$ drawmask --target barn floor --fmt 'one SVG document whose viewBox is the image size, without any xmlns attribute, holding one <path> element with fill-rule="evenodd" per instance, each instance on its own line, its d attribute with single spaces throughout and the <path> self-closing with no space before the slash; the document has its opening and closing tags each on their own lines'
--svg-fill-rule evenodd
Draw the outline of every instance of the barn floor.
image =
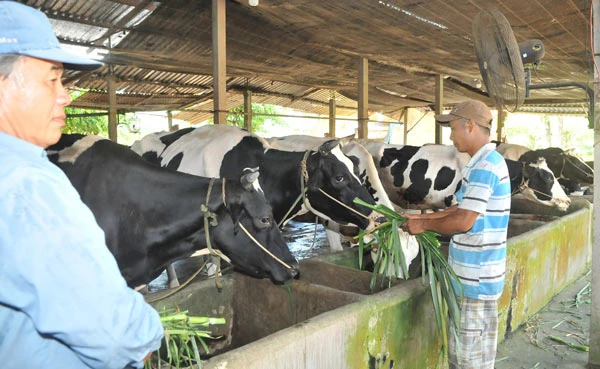
<svg viewBox="0 0 600 369">
<path fill-rule="evenodd" d="M 590 304 L 591 294 L 590 284 L 591 280 L 591 273 L 586 273 L 575 282 L 567 287 L 558 294 L 542 309 L 517 330 L 511 333 L 504 341 L 499 344 L 495 369 L 587 369 L 588 357 L 588 352 L 578 350 L 552 340 L 551 336 L 557 337 L 569 343 L 584 345 L 589 345 Z M 580 296 L 579 303 L 576 303 L 578 294 Z"/>
</svg>

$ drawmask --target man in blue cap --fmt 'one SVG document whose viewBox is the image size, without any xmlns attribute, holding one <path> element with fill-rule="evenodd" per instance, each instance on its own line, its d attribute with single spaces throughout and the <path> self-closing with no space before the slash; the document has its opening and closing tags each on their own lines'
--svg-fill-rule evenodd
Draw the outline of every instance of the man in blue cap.
<svg viewBox="0 0 600 369">
<path fill-rule="evenodd" d="M 42 12 L 16 2 L 0 0 L 0 194 L 0 361 L 2 369 L 141 368 L 148 355 L 159 348 L 164 331 L 157 312 L 145 302 L 142 295 L 127 287 L 114 258 L 106 246 L 103 232 L 63 172 L 48 161 L 44 149 L 58 141 L 66 118 L 64 108 L 72 102 L 61 82 L 63 68 L 90 70 L 100 67 L 102 63 L 68 53 L 61 48 L 48 19 Z"/>
</svg>

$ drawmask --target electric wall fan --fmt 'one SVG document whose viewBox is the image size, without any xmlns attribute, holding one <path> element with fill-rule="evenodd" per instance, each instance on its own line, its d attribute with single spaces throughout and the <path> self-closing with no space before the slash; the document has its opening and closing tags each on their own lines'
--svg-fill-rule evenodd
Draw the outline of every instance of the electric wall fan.
<svg viewBox="0 0 600 369">
<path fill-rule="evenodd" d="M 518 110 L 533 89 L 576 87 L 584 89 L 588 95 L 588 117 L 590 121 L 590 128 L 593 128 L 593 116 L 594 112 L 593 97 L 593 92 L 590 87 L 582 83 L 574 82 L 534 85 L 530 85 L 530 69 L 539 65 L 545 53 L 544 45 L 541 40 L 533 39 L 518 43 L 508 21 L 500 11 L 492 9 L 485 9 L 475 16 L 472 23 L 472 30 L 475 52 L 483 81 L 490 98 L 497 108 L 513 112 Z"/>
</svg>

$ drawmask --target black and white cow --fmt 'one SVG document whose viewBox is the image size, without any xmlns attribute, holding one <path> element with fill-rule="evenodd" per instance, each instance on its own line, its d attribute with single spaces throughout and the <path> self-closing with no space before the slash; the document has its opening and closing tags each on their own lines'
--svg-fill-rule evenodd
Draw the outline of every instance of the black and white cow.
<svg viewBox="0 0 600 369">
<path fill-rule="evenodd" d="M 536 163 L 528 163 L 521 161 L 510 160 L 505 158 L 508 169 L 511 182 L 511 188 L 512 194 L 520 193 L 527 199 L 549 206 L 555 207 L 562 211 L 566 211 L 570 204 L 570 200 L 564 191 L 563 187 L 555 177 L 543 158 L 538 159 Z"/>
<path fill-rule="evenodd" d="M 236 269 L 253 277 L 262 278 L 268 277 L 275 283 L 285 283 L 298 275 L 298 262 L 291 254 L 272 216 L 272 210 L 261 191 L 256 190 L 257 173 L 248 172 L 236 180 L 227 180 L 204 178 L 177 172 L 150 164 L 128 148 L 97 136 L 63 135 L 60 141 L 47 149 L 50 160 L 62 169 L 79 193 L 83 201 L 92 211 L 100 227 L 104 230 L 107 244 L 117 261 L 123 275 L 130 286 L 145 284 L 156 278 L 169 263 L 189 256 L 196 251 L 207 247 L 207 236 L 214 249 L 218 249 L 229 258 Z M 260 248 L 249 235 L 259 242 L 268 252 Z M 209 221 L 209 230 L 205 229 L 205 216 Z"/>
<path fill-rule="evenodd" d="M 375 199 L 376 203 L 384 205 L 393 210 L 395 205 L 390 200 L 381 182 L 372 156 L 363 146 L 347 137 L 340 140 L 343 144 L 342 151 L 357 163 L 359 177 L 363 183 Z M 266 139 L 270 146 L 277 149 L 288 151 L 301 151 L 313 149 L 326 142 L 328 138 L 305 135 L 289 135 L 287 136 L 267 138 Z M 408 268 L 419 252 L 419 247 L 415 237 L 399 229 L 398 232 L 401 242 L 406 262 Z M 337 234 L 336 224 L 326 223 L 327 237 L 332 251 L 342 250 L 341 243 Z M 402 271 L 397 277 L 403 277 Z"/>
<path fill-rule="evenodd" d="M 551 147 L 544 149 L 532 150 L 523 154 L 519 159 L 521 161 L 530 162 L 534 162 L 541 157 L 545 159 L 549 167 L 557 178 L 564 178 L 573 180 L 582 183 L 593 183 L 594 171 L 580 158 L 573 154 L 572 150 L 566 150 L 556 147 Z"/>
<path fill-rule="evenodd" d="M 372 155 L 378 168 L 382 183 L 391 200 L 403 208 L 432 209 L 443 209 L 456 203 L 455 193 L 461 184 L 461 170 L 470 158 L 468 154 L 458 152 L 454 146 L 446 145 L 435 145 L 415 146 L 386 144 L 380 141 L 366 140 L 358 140 Z M 519 180 L 519 186 L 512 188 L 513 193 L 520 192 L 529 200 L 565 211 L 570 204 L 570 200 L 543 161 L 537 161 L 526 166 L 522 165 L 509 165 L 509 176 Z"/>
<path fill-rule="evenodd" d="M 540 158 L 544 158 L 549 168 L 553 173 L 567 194 L 575 193 L 581 191 L 581 184 L 588 184 L 593 183 L 593 169 L 583 160 L 574 154 L 573 150 L 563 150 L 557 147 L 553 147 L 544 149 L 532 150 L 524 146 L 520 145 L 504 143 L 497 143 L 497 151 L 501 153 L 505 158 L 522 161 L 529 163 L 535 163 Z"/>
<path fill-rule="evenodd" d="M 293 152 L 271 149 L 264 139 L 239 128 L 227 125 L 208 125 L 180 132 L 149 134 L 133 145 L 131 149 L 147 159 L 154 159 L 159 164 L 182 172 L 209 177 L 237 178 L 243 170 L 249 168 L 259 169 L 260 174 L 259 179 L 260 185 L 271 205 L 276 219 L 280 225 L 296 215 L 305 213 L 309 211 L 323 218 L 333 220 L 341 224 L 354 224 L 365 230 L 373 226 L 375 220 L 379 215 L 367 208 L 353 203 L 355 197 L 373 205 L 375 201 L 354 173 L 354 164 L 341 150 L 337 141 L 333 140 L 326 142 L 315 151 Z M 301 196 L 303 187 L 306 195 Z"/>
</svg>

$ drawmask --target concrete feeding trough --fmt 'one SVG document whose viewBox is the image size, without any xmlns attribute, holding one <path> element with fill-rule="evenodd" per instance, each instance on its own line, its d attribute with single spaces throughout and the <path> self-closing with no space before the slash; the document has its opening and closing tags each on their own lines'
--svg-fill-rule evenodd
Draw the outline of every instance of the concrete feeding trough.
<svg viewBox="0 0 600 369">
<path fill-rule="evenodd" d="M 213 280 L 194 282 L 173 296 L 152 304 L 158 309 L 177 306 L 193 315 L 225 317 L 227 324 L 214 327 L 214 333 L 222 338 L 210 343 L 210 353 L 202 368 L 286 369 L 311 368 L 351 369 L 356 368 L 435 368 L 441 342 L 437 333 L 429 288 L 421 284 L 420 278 L 394 281 L 390 289 L 379 286 L 373 293 L 368 289 L 372 273 L 358 270 L 356 249 L 349 249 L 340 253 L 323 255 L 301 261 L 301 278 L 292 282 L 289 287 L 273 285 L 269 280 L 257 280 L 235 273 L 222 276 L 223 288 L 218 292 Z M 507 273 L 505 290 L 499 302 L 500 316 L 500 340 L 547 304 L 554 295 L 579 277 L 589 265 L 591 257 L 591 206 L 587 200 L 574 200 L 567 213 L 556 213 L 543 208 L 538 213 L 529 205 L 524 207 L 529 213 L 521 212 L 517 206 L 511 216 L 507 254 Z"/>
</svg>

